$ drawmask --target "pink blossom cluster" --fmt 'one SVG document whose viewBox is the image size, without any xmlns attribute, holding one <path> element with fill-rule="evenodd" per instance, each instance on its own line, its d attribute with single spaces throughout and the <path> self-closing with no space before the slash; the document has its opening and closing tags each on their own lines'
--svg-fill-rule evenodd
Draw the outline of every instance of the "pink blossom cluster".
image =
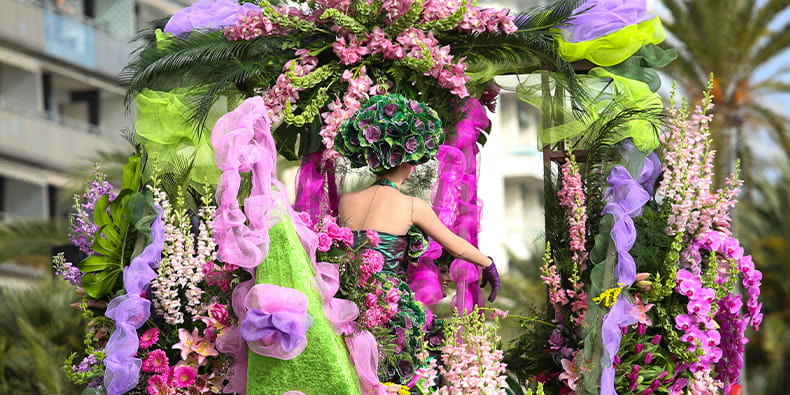
<svg viewBox="0 0 790 395">
<path fill-rule="evenodd" d="M 339 226 L 334 217 L 327 215 L 316 226 L 315 230 L 318 237 L 318 251 L 325 252 L 329 251 L 334 246 L 343 245 L 350 248 L 354 243 L 354 236 L 350 228 Z"/>
<path fill-rule="evenodd" d="M 360 276 L 358 280 L 358 285 L 363 286 L 367 285 L 371 277 L 383 269 L 384 259 L 383 255 L 380 252 L 373 249 L 366 249 L 359 255 L 362 259 L 362 263 L 360 266 Z"/>
<path fill-rule="evenodd" d="M 584 193 L 581 175 L 574 160 L 568 160 L 561 167 L 561 173 L 562 187 L 558 192 L 559 204 L 566 209 L 569 223 L 570 245 L 570 249 L 573 253 L 572 261 L 580 271 L 586 269 L 586 262 L 588 255 L 585 248 L 586 242 L 586 224 L 587 218 Z"/>
<path fill-rule="evenodd" d="M 374 86 L 371 78 L 367 75 L 366 66 L 361 66 L 356 72 L 346 69 L 341 76 L 342 80 L 347 83 L 347 87 L 346 94 L 342 98 L 337 98 L 327 106 L 328 111 L 322 113 L 321 117 L 323 121 L 319 134 L 322 138 L 322 142 L 326 149 L 326 155 L 333 156 L 337 153 L 333 150 L 334 143 L 334 139 L 341 124 L 353 115 L 369 97 L 369 95 L 374 95 L 386 90 L 379 86 Z"/>
<path fill-rule="evenodd" d="M 698 361 L 692 363 L 689 367 L 692 372 L 708 369 L 722 358 L 722 350 L 719 346 L 721 341 L 721 335 L 719 331 L 717 322 L 712 318 L 711 307 L 716 300 L 716 295 L 713 289 L 704 287 L 699 277 L 687 270 L 682 269 L 677 272 L 676 282 L 677 281 L 676 291 L 688 298 L 687 313 L 675 317 L 675 327 L 685 333 L 681 337 L 681 341 L 688 343 L 688 351 L 696 351 L 699 346 L 703 352 Z"/>
<path fill-rule="evenodd" d="M 225 378 L 214 373 L 206 374 L 199 374 L 199 369 L 207 364 L 208 358 L 219 355 L 215 347 L 217 335 L 217 327 L 225 328 L 221 325 L 207 325 L 202 337 L 198 333 L 198 329 L 194 328 L 192 332 L 180 327 L 178 331 L 179 342 L 172 347 L 181 350 L 181 360 L 171 366 L 166 353 L 161 349 L 149 350 L 143 361 L 141 368 L 143 372 L 153 374 L 148 380 L 147 390 L 149 394 L 214 393 L 219 393 L 223 382 Z M 220 319 L 223 315 L 227 318 L 227 312 L 223 305 L 215 304 L 212 308 L 211 320 Z M 159 332 L 155 327 L 146 331 L 141 337 L 142 339 L 148 336 L 158 337 Z"/>
<path fill-rule="evenodd" d="M 711 375 L 711 370 L 702 370 L 693 373 L 693 377 L 688 384 L 688 389 L 691 394 L 700 395 L 716 395 L 721 394 L 723 385 L 720 380 L 714 379 Z M 725 391 L 724 393 L 729 393 L 729 391 Z"/>
<path fill-rule="evenodd" d="M 174 210 L 163 191 L 153 187 L 154 203 L 162 207 L 162 216 L 165 229 L 164 234 L 165 247 L 162 260 L 157 270 L 157 276 L 151 283 L 152 292 L 156 295 L 155 306 L 169 325 L 176 325 L 184 322 L 184 311 L 195 317 L 202 312 L 204 291 L 201 284 L 204 280 L 204 267 L 206 263 L 216 259 L 216 244 L 212 235 L 211 219 L 215 211 L 214 207 L 207 206 L 200 209 L 197 214 L 198 219 L 198 237 L 193 237 L 191 230 L 191 220 L 185 210 Z M 187 302 L 182 305 L 182 298 Z"/>
<path fill-rule="evenodd" d="M 730 261 L 735 262 L 738 270 L 742 276 L 742 285 L 748 296 L 746 305 L 748 314 L 742 319 L 758 331 L 763 317 L 761 311 L 762 305 L 759 301 L 762 273 L 755 266 L 751 256 L 745 254 L 737 238 L 729 237 L 728 233 L 715 231 L 711 231 L 704 235 L 693 243 L 700 251 L 715 252 L 720 261 L 716 280 L 719 284 L 726 282 L 732 274 L 729 271 Z"/>
<path fill-rule="evenodd" d="M 303 77 L 311 73 L 317 67 L 318 61 L 317 57 L 310 55 L 308 50 L 304 49 L 300 49 L 295 52 L 297 58 L 285 63 L 283 70 L 283 74 L 279 75 L 274 85 L 264 92 L 262 96 L 270 118 L 273 123 L 280 122 L 283 110 L 287 104 L 295 104 L 299 98 L 299 93 L 302 89 L 295 87 L 291 84 L 291 79 L 284 73 L 292 72 L 294 77 Z"/>
<path fill-rule="evenodd" d="M 657 192 L 664 196 L 665 206 L 669 206 L 668 215 L 668 234 L 672 235 L 688 230 L 691 222 L 698 222 L 699 208 L 712 202 L 697 200 L 702 190 L 708 190 L 712 182 L 714 152 L 710 150 L 709 131 L 709 124 L 712 119 L 712 115 L 705 115 L 713 108 L 711 103 L 704 106 L 697 106 L 692 114 L 686 119 L 681 111 L 677 109 L 670 109 L 672 121 L 669 127 L 669 133 L 661 136 L 661 140 L 665 147 L 664 157 L 662 162 L 664 166 L 664 173 Z"/>
<path fill-rule="evenodd" d="M 514 17 L 509 14 L 509 9 L 498 9 L 500 10 L 469 5 L 471 6 L 467 6 L 467 11 L 458 26 L 458 30 L 465 31 L 476 34 L 480 34 L 486 32 L 495 34 L 501 32 L 508 34 L 514 33 L 517 29 L 514 23 Z"/>
<path fill-rule="evenodd" d="M 464 342 L 460 344 L 448 344 L 442 347 L 443 365 L 439 367 L 439 371 L 446 380 L 446 384 L 438 390 L 437 394 L 505 394 L 506 380 L 506 365 L 502 362 L 503 354 L 502 350 L 493 348 L 489 337 L 482 334 L 464 336 Z"/>
<path fill-rule="evenodd" d="M 367 328 L 374 328 L 383 326 L 398 312 L 398 303 L 401 298 L 401 293 L 394 285 L 385 291 L 380 281 L 375 280 L 369 286 L 374 291 L 366 294 L 365 305 L 366 309 L 360 321 Z M 396 340 L 396 352 L 400 352 L 405 343 L 404 341 L 399 344 Z"/>
<path fill-rule="evenodd" d="M 106 194 L 110 194 L 109 198 L 110 202 L 114 199 L 115 195 L 112 191 L 112 186 L 107 180 L 106 174 L 102 173 L 98 167 L 93 171 L 94 178 L 80 198 L 75 194 L 73 208 L 75 212 L 70 218 L 71 230 L 68 235 L 71 242 L 83 252 L 88 255 L 93 255 L 92 244 L 98 227 L 95 223 L 94 218 L 94 209 L 96 202 Z"/>
<path fill-rule="evenodd" d="M 214 373 L 206 374 L 199 374 L 200 368 L 206 365 L 210 357 L 214 357 L 218 355 L 215 345 L 218 332 L 229 325 L 228 313 L 224 305 L 216 303 L 210 307 L 210 316 L 201 318 L 208 324 L 201 337 L 196 327 L 191 332 L 184 328 L 178 328 L 179 342 L 171 348 L 180 350 L 180 361 L 171 366 L 165 351 L 161 349 L 156 349 L 148 351 L 141 367 L 142 372 L 153 374 L 148 380 L 147 391 L 151 394 L 211 393 L 219 393 L 223 382 L 225 378 Z M 140 338 L 145 338 L 147 334 L 158 339 L 158 331 L 155 327 L 146 331 Z"/>
<path fill-rule="evenodd" d="M 415 375 L 415 388 L 422 394 L 426 394 L 431 393 L 433 387 L 437 385 L 438 374 L 437 359 L 429 355 L 427 344 L 417 355 L 421 363 L 422 367 L 416 370 Z"/>
<path fill-rule="evenodd" d="M 458 26 L 458 30 L 465 31 L 477 34 L 487 32 L 495 34 L 501 32 L 508 34 L 514 33 L 517 29 L 514 23 L 514 17 L 509 15 L 509 10 L 505 9 L 498 10 L 492 9 L 485 9 L 478 6 L 470 5 L 466 5 L 466 12 Z M 457 0 L 428 0 L 424 3 L 423 22 L 439 20 L 450 17 L 459 10 L 462 4 Z"/>
<path fill-rule="evenodd" d="M 252 40 L 262 36 L 283 35 L 291 33 L 291 29 L 284 28 L 276 24 L 269 18 L 263 15 L 262 11 L 251 9 L 240 15 L 235 24 L 225 28 L 224 33 L 225 37 L 230 41 L 247 40 Z M 297 9 L 283 7 L 277 10 L 283 14 L 290 15 L 303 16 Z"/>
<path fill-rule="evenodd" d="M 541 277 L 542 281 L 547 287 L 549 297 L 549 301 L 554 309 L 555 313 L 555 321 L 559 322 L 562 319 L 560 313 L 560 306 L 567 305 L 570 301 L 565 289 L 561 284 L 561 279 L 556 267 L 556 265 L 550 265 L 546 264 L 541 269 Z"/>
<path fill-rule="evenodd" d="M 722 341 L 721 345 L 723 353 L 720 363 L 716 366 L 717 376 L 726 386 L 725 393 L 729 393 L 729 389 L 731 386 L 739 383 L 741 370 L 743 368 L 744 360 L 745 344 L 749 341 L 744 335 L 748 326 L 749 320 L 743 318 L 741 313 L 742 305 L 741 295 L 729 294 L 718 301 L 718 311 L 716 315 L 717 322 L 719 322 Z"/>
<path fill-rule="evenodd" d="M 223 292 L 230 290 L 232 281 L 234 277 L 233 273 L 238 267 L 235 265 L 228 263 L 220 265 L 217 264 L 213 261 L 207 261 L 202 268 L 203 275 L 207 285 L 210 286 L 218 286 Z"/>
</svg>

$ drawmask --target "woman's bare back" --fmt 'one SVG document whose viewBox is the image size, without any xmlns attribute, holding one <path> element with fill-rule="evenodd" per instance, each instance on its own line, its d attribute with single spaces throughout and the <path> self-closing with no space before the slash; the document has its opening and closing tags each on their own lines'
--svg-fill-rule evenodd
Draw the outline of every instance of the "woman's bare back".
<svg viewBox="0 0 790 395">
<path fill-rule="evenodd" d="M 373 185 L 361 190 L 344 194 L 341 198 L 339 204 L 339 216 L 341 224 L 355 230 L 365 230 L 370 229 L 400 235 L 405 234 L 412 224 L 412 214 L 414 202 L 414 198 L 403 194 L 390 186 L 382 185 Z"/>
</svg>

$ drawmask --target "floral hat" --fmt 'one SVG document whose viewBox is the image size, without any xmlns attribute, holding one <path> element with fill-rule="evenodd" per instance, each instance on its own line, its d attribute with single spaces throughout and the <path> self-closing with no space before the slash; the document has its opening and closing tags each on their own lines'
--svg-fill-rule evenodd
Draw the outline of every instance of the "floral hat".
<svg viewBox="0 0 790 395">
<path fill-rule="evenodd" d="M 436 155 L 439 147 L 444 141 L 444 134 L 440 118 L 436 112 L 424 103 L 409 99 L 399 94 L 373 96 L 360 110 L 342 124 L 335 139 L 335 149 L 350 161 L 352 167 L 360 167 L 369 166 L 373 173 L 380 174 L 397 167 L 404 162 L 415 165 L 425 163 Z"/>
</svg>

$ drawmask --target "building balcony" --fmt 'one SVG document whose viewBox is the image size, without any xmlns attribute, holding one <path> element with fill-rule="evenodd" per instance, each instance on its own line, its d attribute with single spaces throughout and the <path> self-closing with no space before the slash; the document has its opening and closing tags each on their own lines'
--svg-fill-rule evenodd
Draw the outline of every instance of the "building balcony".
<svg viewBox="0 0 790 395">
<path fill-rule="evenodd" d="M 121 149 L 130 149 L 130 145 L 122 137 L 120 131 L 111 131 L 80 121 L 60 116 L 54 117 L 45 113 L 18 106 L 0 97 L 0 156 L 36 167 L 61 171 L 80 165 L 94 152 Z"/>
<path fill-rule="evenodd" d="M 112 33 L 112 29 L 89 18 L 66 15 L 53 8 L 45 6 L 46 2 L 29 0 L 0 0 L 0 40 L 34 53 L 41 54 L 103 75 L 115 79 L 126 64 L 133 46 L 128 42 L 130 38 Z M 131 14 L 129 14 L 127 23 L 131 24 Z M 129 1 L 120 2 L 131 5 Z"/>
</svg>

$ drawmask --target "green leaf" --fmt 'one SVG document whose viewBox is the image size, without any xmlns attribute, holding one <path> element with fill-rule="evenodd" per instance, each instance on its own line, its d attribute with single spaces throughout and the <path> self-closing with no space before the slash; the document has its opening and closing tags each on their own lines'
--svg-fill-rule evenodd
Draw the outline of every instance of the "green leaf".
<svg viewBox="0 0 790 395">
<path fill-rule="evenodd" d="M 122 267 L 114 262 L 104 270 L 92 273 L 86 273 L 82 280 L 82 287 L 88 295 L 94 298 L 100 298 L 110 293 L 115 286 L 122 272 Z"/>
<path fill-rule="evenodd" d="M 138 191 L 141 185 L 140 181 L 141 167 L 141 158 L 139 153 L 131 156 L 128 162 L 123 169 L 123 176 L 121 188 L 124 189 L 128 189 L 134 191 Z"/>
</svg>

